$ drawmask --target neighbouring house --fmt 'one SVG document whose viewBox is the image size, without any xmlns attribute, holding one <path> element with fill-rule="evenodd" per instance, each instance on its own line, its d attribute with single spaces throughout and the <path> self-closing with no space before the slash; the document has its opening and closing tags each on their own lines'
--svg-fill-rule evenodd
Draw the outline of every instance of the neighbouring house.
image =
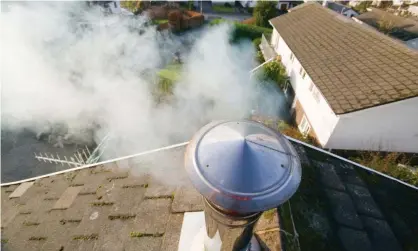
<svg viewBox="0 0 418 251">
<path fill-rule="evenodd" d="M 355 7 L 361 3 L 363 1 L 357 0 L 350 0 L 348 4 L 350 7 Z"/>
<path fill-rule="evenodd" d="M 380 9 L 374 8 L 367 8 L 368 12 L 362 14 L 352 18 L 356 21 L 360 23 L 364 23 L 371 26 L 384 33 L 392 37 L 406 42 L 413 39 L 418 38 L 418 21 L 417 19 L 398 16 Z"/>
<path fill-rule="evenodd" d="M 416 39 L 411 39 L 405 42 L 405 44 L 411 48 L 416 49 L 418 50 L 418 38 L 414 38 Z"/>
<path fill-rule="evenodd" d="M 355 11 L 349 7 L 345 5 L 336 2 L 328 1 L 323 1 L 323 6 L 328 8 L 338 13 L 348 17 L 358 16 L 359 14 Z"/>
<path fill-rule="evenodd" d="M 418 6 L 414 6 L 412 5 L 410 6 L 409 6 L 407 10 L 408 10 L 409 13 L 411 13 L 411 15 L 416 16 L 418 16 Z"/>
<path fill-rule="evenodd" d="M 291 8 L 296 6 L 301 3 L 303 2 L 301 1 L 277 1 L 276 9 L 283 11 L 286 11 Z M 248 1 L 240 1 L 243 7 L 249 8 L 253 8 L 256 6 L 256 2 L 258 1 L 252 0 Z"/>
<path fill-rule="evenodd" d="M 382 7 L 386 5 L 387 6 L 402 6 L 402 5 L 418 3 L 418 0 L 393 0 L 389 1 L 385 0 L 373 0 L 372 3 L 373 6 Z"/>
<path fill-rule="evenodd" d="M 296 7 L 287 14 L 269 20 L 274 29 L 270 41 L 272 48 L 280 57 L 290 79 L 284 92 L 289 98 L 293 114 L 301 132 L 315 137 L 320 145 L 326 148 L 335 149 L 371 150 L 410 152 L 418 152 L 418 52 L 370 27 L 365 26 L 324 7 L 317 3 L 311 2 Z"/>
<path fill-rule="evenodd" d="M 213 5 L 220 5 L 231 4 L 229 5 L 233 6 L 235 5 L 235 1 L 230 0 L 228 1 L 216 1 L 212 0 L 211 3 Z"/>
</svg>

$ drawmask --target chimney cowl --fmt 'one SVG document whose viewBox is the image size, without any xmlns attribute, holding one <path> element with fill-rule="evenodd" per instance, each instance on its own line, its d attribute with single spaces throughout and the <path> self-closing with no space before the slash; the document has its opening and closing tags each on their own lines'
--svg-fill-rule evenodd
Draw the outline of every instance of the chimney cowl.
<svg viewBox="0 0 418 251">
<path fill-rule="evenodd" d="M 286 201 L 296 192 L 301 180 L 301 167 L 299 158 L 295 150 L 288 140 L 281 134 L 257 122 L 248 120 L 238 121 L 217 121 L 210 123 L 199 130 L 189 143 L 185 156 L 185 168 L 194 186 L 207 200 L 225 211 L 240 214 L 248 214 L 267 210 L 278 206 Z"/>
</svg>

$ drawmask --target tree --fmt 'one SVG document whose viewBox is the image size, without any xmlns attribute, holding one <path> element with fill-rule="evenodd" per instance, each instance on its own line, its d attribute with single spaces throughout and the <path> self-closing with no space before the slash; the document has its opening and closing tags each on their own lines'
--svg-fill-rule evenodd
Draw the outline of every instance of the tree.
<svg viewBox="0 0 418 251">
<path fill-rule="evenodd" d="M 277 14 L 276 8 L 277 2 L 273 1 L 266 1 L 262 0 L 257 2 L 253 13 L 253 16 L 256 20 L 256 25 L 265 27 L 269 27 L 269 25 L 268 20 L 275 17 Z"/>
</svg>

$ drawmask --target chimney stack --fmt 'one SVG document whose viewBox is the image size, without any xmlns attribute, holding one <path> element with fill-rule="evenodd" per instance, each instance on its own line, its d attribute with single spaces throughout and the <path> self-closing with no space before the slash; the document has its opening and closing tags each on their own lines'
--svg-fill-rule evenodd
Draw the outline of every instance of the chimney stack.
<svg viewBox="0 0 418 251">
<path fill-rule="evenodd" d="M 258 244 L 253 236 L 253 229 L 258 219 L 264 211 L 277 207 L 287 201 L 296 191 L 301 181 L 301 167 L 299 158 L 295 150 L 288 140 L 281 134 L 266 127 L 258 122 L 246 120 L 238 121 L 221 121 L 213 122 L 205 126 L 196 133 L 189 144 L 185 156 L 185 167 L 194 187 L 203 195 L 205 206 L 206 237 L 205 244 L 212 243 L 216 236 L 220 237 L 222 251 L 253 250 L 258 250 Z"/>
</svg>

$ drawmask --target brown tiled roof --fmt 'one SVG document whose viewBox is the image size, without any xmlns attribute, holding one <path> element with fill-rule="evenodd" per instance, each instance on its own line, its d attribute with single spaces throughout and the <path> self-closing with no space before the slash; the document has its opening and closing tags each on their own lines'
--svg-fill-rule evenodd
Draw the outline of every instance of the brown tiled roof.
<svg viewBox="0 0 418 251">
<path fill-rule="evenodd" d="M 373 29 L 357 23 L 316 3 L 309 3 L 295 8 L 289 13 L 269 20 L 292 51 L 321 92 L 333 110 L 337 114 L 347 113 L 404 99 L 418 96 L 418 53 L 405 45 L 380 33 Z"/>
</svg>

